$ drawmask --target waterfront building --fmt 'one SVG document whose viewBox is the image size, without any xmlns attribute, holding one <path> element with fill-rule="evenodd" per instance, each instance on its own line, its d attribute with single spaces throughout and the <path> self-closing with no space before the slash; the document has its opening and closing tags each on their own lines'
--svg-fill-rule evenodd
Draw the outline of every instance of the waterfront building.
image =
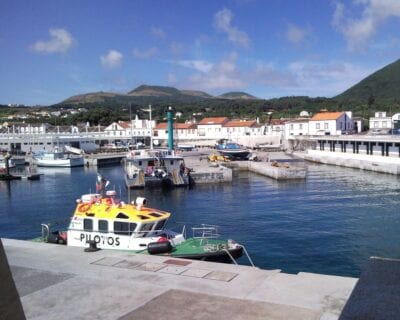
<svg viewBox="0 0 400 320">
<path fill-rule="evenodd" d="M 282 136 L 284 135 L 285 125 L 285 121 L 280 119 L 272 119 L 265 125 L 264 129 L 264 133 L 265 135 Z"/>
<path fill-rule="evenodd" d="M 310 119 L 309 124 L 309 135 L 339 135 L 349 133 L 353 131 L 354 127 L 353 123 L 351 119 L 351 112 L 321 112 L 316 114 Z"/>
<path fill-rule="evenodd" d="M 198 140 L 199 138 L 198 134 L 197 125 L 192 123 L 173 123 L 173 131 L 174 139 L 178 141 Z M 161 122 L 156 125 L 153 131 L 153 143 L 156 145 L 160 145 L 164 143 L 168 140 L 168 122 Z"/>
<path fill-rule="evenodd" d="M 375 116 L 370 118 L 369 121 L 369 127 L 372 132 L 374 132 L 387 131 L 391 129 L 392 125 L 392 117 L 388 116 L 387 112 L 381 111 L 377 111 L 379 112 L 375 112 Z"/>
<path fill-rule="evenodd" d="M 294 136 L 309 135 L 309 119 L 307 118 L 299 118 L 297 119 L 289 120 L 284 123 L 284 137 L 287 138 L 291 136 Z"/>
<path fill-rule="evenodd" d="M 225 123 L 222 128 L 221 134 L 221 138 L 232 139 L 234 140 L 240 137 L 245 136 L 256 136 L 263 135 L 263 129 L 261 125 L 255 120 L 232 120 Z"/>
<path fill-rule="evenodd" d="M 221 136 L 224 124 L 225 124 L 230 120 L 226 117 L 207 117 L 209 118 L 204 118 L 197 124 L 198 134 L 199 138 L 210 139 L 221 139 Z"/>
</svg>

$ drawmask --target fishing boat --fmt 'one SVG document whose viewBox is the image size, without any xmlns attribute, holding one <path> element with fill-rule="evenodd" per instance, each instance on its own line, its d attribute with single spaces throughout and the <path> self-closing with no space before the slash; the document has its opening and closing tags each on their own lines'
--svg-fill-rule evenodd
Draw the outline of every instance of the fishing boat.
<svg viewBox="0 0 400 320">
<path fill-rule="evenodd" d="M 86 248 L 86 250 L 109 249 L 129 251 L 137 253 L 160 255 L 179 258 L 184 258 L 223 262 L 233 262 L 243 254 L 244 247 L 232 240 L 223 240 L 219 239 L 216 226 L 205 225 L 192 229 L 193 234 L 191 238 L 186 238 L 186 227 L 180 233 L 164 228 L 172 213 L 148 207 L 146 199 L 139 197 L 134 202 L 126 203 L 118 199 L 115 190 L 105 191 L 108 182 L 99 176 L 97 186 L 98 193 L 84 194 L 78 201 L 67 231 L 52 231 L 49 224 L 42 224 L 42 240 L 50 243 L 65 244 L 69 246 Z"/>
<path fill-rule="evenodd" d="M 37 166 L 44 167 L 75 167 L 84 166 L 84 159 L 83 155 L 80 155 L 68 153 L 57 148 L 52 151 L 48 151 L 44 150 L 34 154 L 33 159 Z"/>
<path fill-rule="evenodd" d="M 249 158 L 251 154 L 250 150 L 246 148 L 243 146 L 231 141 L 223 140 L 217 146 L 217 150 L 222 156 L 226 156 L 232 159 L 245 160 L 249 159 Z"/>
<path fill-rule="evenodd" d="M 149 150 L 135 150 L 129 151 L 124 161 L 124 177 L 127 188 L 141 188 L 145 187 L 166 185 L 171 186 L 184 186 L 189 184 L 190 182 L 189 170 L 185 167 L 183 157 L 177 155 L 172 151 L 165 149 L 151 149 Z"/>
</svg>

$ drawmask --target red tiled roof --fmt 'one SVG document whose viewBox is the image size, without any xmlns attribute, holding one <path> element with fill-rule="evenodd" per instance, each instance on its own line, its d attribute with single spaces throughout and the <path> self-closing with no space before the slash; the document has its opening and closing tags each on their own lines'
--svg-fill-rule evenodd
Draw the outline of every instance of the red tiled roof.
<svg viewBox="0 0 400 320">
<path fill-rule="evenodd" d="M 120 126 L 125 129 L 126 129 L 130 128 L 130 124 L 126 122 L 122 121 L 119 121 L 118 124 Z"/>
<path fill-rule="evenodd" d="M 173 126 L 174 129 L 194 129 L 196 128 L 196 124 L 184 123 L 174 123 Z M 168 123 L 166 122 L 161 122 L 156 125 L 155 129 L 167 129 L 168 127 Z"/>
<path fill-rule="evenodd" d="M 229 121 L 230 120 L 226 117 L 208 117 L 210 118 L 205 118 L 201 120 L 198 124 L 201 125 L 205 125 L 209 124 L 212 125 L 223 124 Z"/>
<path fill-rule="evenodd" d="M 313 121 L 330 120 L 336 120 L 345 113 L 343 112 L 321 112 L 323 113 L 318 113 L 313 116 L 310 120 Z"/>
<path fill-rule="evenodd" d="M 229 121 L 222 126 L 227 127 L 253 127 L 258 124 L 257 123 L 256 120 L 245 121 L 237 120 L 231 120 L 233 121 Z"/>
</svg>

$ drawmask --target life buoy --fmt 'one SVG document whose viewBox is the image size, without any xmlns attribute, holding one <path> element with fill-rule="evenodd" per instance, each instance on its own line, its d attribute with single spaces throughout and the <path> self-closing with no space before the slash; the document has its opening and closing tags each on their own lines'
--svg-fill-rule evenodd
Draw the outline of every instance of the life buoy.
<svg viewBox="0 0 400 320">
<path fill-rule="evenodd" d="M 83 203 L 85 204 L 81 204 L 78 208 L 79 213 L 80 212 L 84 212 L 88 211 L 91 207 L 91 204 L 87 203 Z"/>
<path fill-rule="evenodd" d="M 107 205 L 112 205 L 113 203 L 112 199 L 111 198 L 107 198 L 106 197 L 105 202 Z"/>
</svg>

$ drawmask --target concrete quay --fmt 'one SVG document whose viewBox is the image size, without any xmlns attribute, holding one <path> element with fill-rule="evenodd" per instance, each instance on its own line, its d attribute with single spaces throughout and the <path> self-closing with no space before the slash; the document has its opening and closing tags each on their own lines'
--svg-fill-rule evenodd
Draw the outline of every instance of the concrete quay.
<svg viewBox="0 0 400 320">
<path fill-rule="evenodd" d="M 308 153 L 295 152 L 293 155 L 308 161 L 339 166 L 359 169 L 378 172 L 399 175 L 400 173 L 400 158 L 376 156 L 348 153 L 313 150 L 308 150 Z"/>
<path fill-rule="evenodd" d="M 309 319 L 332 320 L 338 318 L 356 283 L 356 278 L 333 276 L 307 273 L 291 274 L 282 273 L 278 270 L 266 270 L 250 267 L 127 253 L 123 252 L 101 250 L 96 252 L 87 253 L 81 248 L 8 239 L 2 239 L 8 260 L 24 310 L 27 319 L 166 319 L 174 319 Z"/>
<path fill-rule="evenodd" d="M 232 170 L 242 170 L 252 172 L 278 180 L 301 179 L 305 179 L 307 171 L 303 163 L 293 162 L 293 158 L 282 152 L 276 152 L 272 153 L 264 152 L 257 152 L 256 155 L 260 161 L 238 161 L 211 163 L 207 160 L 207 156 L 211 154 L 216 153 L 214 149 L 204 149 L 198 152 L 184 152 L 183 155 L 185 159 L 186 166 L 195 169 L 192 174 L 196 183 L 228 182 L 232 180 Z"/>
</svg>

